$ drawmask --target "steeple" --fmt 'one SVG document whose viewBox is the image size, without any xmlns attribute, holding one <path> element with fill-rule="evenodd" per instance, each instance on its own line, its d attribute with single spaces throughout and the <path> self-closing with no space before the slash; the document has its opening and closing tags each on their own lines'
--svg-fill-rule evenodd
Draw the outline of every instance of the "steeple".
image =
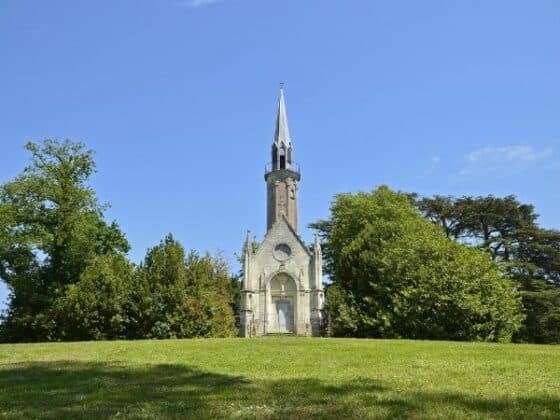
<svg viewBox="0 0 560 420">
<path fill-rule="evenodd" d="M 275 130 L 271 149 L 272 160 L 271 164 L 267 167 L 265 174 L 265 179 L 267 183 L 268 206 L 267 217 L 267 230 L 271 229 L 275 222 L 285 217 L 293 229 L 297 232 L 297 205 L 298 183 L 300 180 L 300 172 L 296 165 L 292 159 L 293 152 L 291 139 L 288 126 L 283 86 L 281 85 L 279 94 Z"/>
<path fill-rule="evenodd" d="M 272 147 L 272 170 L 292 169 L 292 148 L 291 137 L 289 131 L 285 102 L 283 85 L 281 85 L 278 101 L 278 105 L 276 121 Z"/>
<path fill-rule="evenodd" d="M 278 102 L 277 116 L 273 143 L 279 148 L 282 144 L 287 148 L 291 148 L 291 141 L 288 124 L 285 101 L 284 94 L 283 84 L 281 84 Z"/>
</svg>

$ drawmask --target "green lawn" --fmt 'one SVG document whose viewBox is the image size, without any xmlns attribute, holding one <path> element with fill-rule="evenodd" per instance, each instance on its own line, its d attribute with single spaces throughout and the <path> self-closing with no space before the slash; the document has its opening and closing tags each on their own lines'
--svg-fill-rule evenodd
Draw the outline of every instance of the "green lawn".
<svg viewBox="0 0 560 420">
<path fill-rule="evenodd" d="M 419 341 L 282 338 L 226 339 L 0 345 L 0 417 L 13 418 L 62 417 L 189 418 L 303 418 L 307 417 L 330 418 L 560 418 L 560 346 L 513 345 Z"/>
</svg>

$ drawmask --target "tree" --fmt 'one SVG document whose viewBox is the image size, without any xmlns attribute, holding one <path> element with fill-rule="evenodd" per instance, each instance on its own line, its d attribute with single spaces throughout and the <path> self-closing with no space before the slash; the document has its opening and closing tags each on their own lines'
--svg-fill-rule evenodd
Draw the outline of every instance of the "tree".
<svg viewBox="0 0 560 420">
<path fill-rule="evenodd" d="M 337 194 L 331 208 L 331 219 L 313 224 L 325 239 L 326 269 L 333 282 L 327 292 L 331 330 L 334 334 L 367 337 L 395 337 L 466 340 L 507 341 L 519 327 L 522 320 L 520 298 L 512 281 L 500 271 L 487 254 L 448 239 L 440 229 L 422 218 L 405 194 L 393 192 L 384 186 L 371 193 Z"/>
<path fill-rule="evenodd" d="M 444 205 L 440 205 L 442 201 L 442 197 L 424 198 L 416 201 L 416 205 L 425 216 L 437 225 L 444 227 L 448 225 L 453 227 L 452 237 L 487 251 L 498 264 L 514 279 L 519 283 L 526 317 L 523 328 L 515 335 L 515 340 L 542 343 L 560 343 L 560 326 L 558 322 L 560 287 L 560 231 L 540 228 L 537 223 L 537 216 L 532 205 L 521 203 L 512 195 L 501 198 L 492 196 L 480 197 L 443 198 Z"/>
<path fill-rule="evenodd" d="M 450 196 L 441 196 L 437 195 L 432 198 L 424 197 L 416 201 L 415 202 L 422 213 L 431 221 L 441 227 L 448 238 L 458 238 L 461 234 L 462 227 L 459 223 L 459 217 L 455 199 Z"/>
<path fill-rule="evenodd" d="M 524 306 L 526 315 L 526 319 L 521 329 L 514 337 L 516 341 L 546 344 L 555 344 L 560 343 L 560 288 L 538 280 L 533 282 L 530 290 L 526 289 L 521 291 Z"/>
<path fill-rule="evenodd" d="M 516 239 L 506 266 L 511 275 L 521 284 L 521 292 L 526 318 L 523 327 L 514 338 L 518 341 L 553 344 L 560 343 L 560 231 L 544 229 L 532 225 L 517 232 L 513 235 Z"/>
<path fill-rule="evenodd" d="M 517 243 L 516 234 L 522 230 L 534 226 L 537 216 L 534 212 L 533 206 L 519 203 L 515 197 L 510 195 L 503 198 L 491 196 L 484 197 L 462 197 L 455 202 L 458 229 L 462 237 L 468 237 L 475 240 L 482 247 L 488 249 L 494 259 L 499 259 L 506 262 L 510 260 L 513 249 Z"/>
<path fill-rule="evenodd" d="M 132 299 L 137 310 L 131 317 L 136 328 L 135 337 L 162 338 L 218 337 L 231 336 L 235 334 L 235 323 L 231 305 L 230 285 L 231 280 L 225 263 L 220 259 L 215 259 L 207 255 L 202 257 L 192 250 L 186 257 L 183 246 L 169 234 L 161 243 L 148 251 L 143 263 L 137 268 L 137 283 L 133 293 Z"/>
<path fill-rule="evenodd" d="M 25 147 L 31 154 L 31 163 L 20 175 L 0 187 L 0 278 L 8 284 L 10 292 L 9 307 L 3 323 L 1 334 L 3 340 L 16 341 L 56 340 L 60 338 L 65 325 L 56 322 L 56 314 L 53 310 L 55 301 L 66 293 L 67 287 L 77 282 L 86 268 L 99 256 L 110 252 L 117 253 L 127 253 L 129 245 L 116 223 L 107 224 L 103 218 L 104 206 L 100 205 L 93 190 L 86 184 L 95 170 L 92 150 L 86 150 L 83 144 L 69 141 L 46 140 L 41 143 L 30 142 Z"/>
<path fill-rule="evenodd" d="M 131 295 L 134 272 L 133 267 L 124 256 L 117 254 L 106 254 L 97 257 L 83 272 L 78 282 L 68 286 L 65 295 L 59 298 L 55 304 L 57 315 L 57 322 L 62 325 L 60 338 L 70 340 L 99 340 L 124 339 L 128 336 L 131 308 Z"/>
</svg>

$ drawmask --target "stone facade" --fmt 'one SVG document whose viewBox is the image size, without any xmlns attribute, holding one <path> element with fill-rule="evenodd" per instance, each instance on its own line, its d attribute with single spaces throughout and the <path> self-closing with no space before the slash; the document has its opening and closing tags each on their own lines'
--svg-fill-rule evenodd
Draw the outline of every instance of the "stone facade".
<svg viewBox="0 0 560 420">
<path fill-rule="evenodd" d="M 322 257 L 320 244 L 317 237 L 312 248 L 305 245 L 297 233 L 297 214 L 299 171 L 292 160 L 293 151 L 288 128 L 283 92 L 281 88 L 278 106 L 278 112 L 272 148 L 272 162 L 265 174 L 267 185 L 267 232 L 264 239 L 256 251 L 252 249 L 252 242 L 248 232 L 244 250 L 244 274 L 241 298 L 241 337 L 261 336 L 269 334 L 291 334 L 305 336 L 316 336 L 320 335 L 324 297 L 322 286 Z"/>
</svg>

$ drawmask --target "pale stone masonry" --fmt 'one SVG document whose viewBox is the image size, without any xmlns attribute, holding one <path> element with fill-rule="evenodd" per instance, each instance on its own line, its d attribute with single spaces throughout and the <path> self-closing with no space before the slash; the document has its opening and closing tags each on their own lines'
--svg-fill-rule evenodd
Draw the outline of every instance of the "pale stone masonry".
<svg viewBox="0 0 560 420">
<path fill-rule="evenodd" d="M 272 146 L 272 161 L 266 169 L 265 178 L 267 185 L 267 232 L 264 239 L 255 252 L 252 248 L 251 236 L 247 234 L 244 251 L 244 273 L 241 297 L 241 322 L 240 335 L 244 337 L 262 336 L 269 334 L 292 334 L 304 336 L 316 336 L 320 335 L 324 297 L 322 286 L 322 257 L 320 243 L 316 236 L 314 246 L 309 247 L 302 241 L 297 232 L 298 183 L 301 178 L 299 170 L 293 161 L 293 150 L 288 126 L 283 88 L 281 88 L 274 136 Z"/>
</svg>

